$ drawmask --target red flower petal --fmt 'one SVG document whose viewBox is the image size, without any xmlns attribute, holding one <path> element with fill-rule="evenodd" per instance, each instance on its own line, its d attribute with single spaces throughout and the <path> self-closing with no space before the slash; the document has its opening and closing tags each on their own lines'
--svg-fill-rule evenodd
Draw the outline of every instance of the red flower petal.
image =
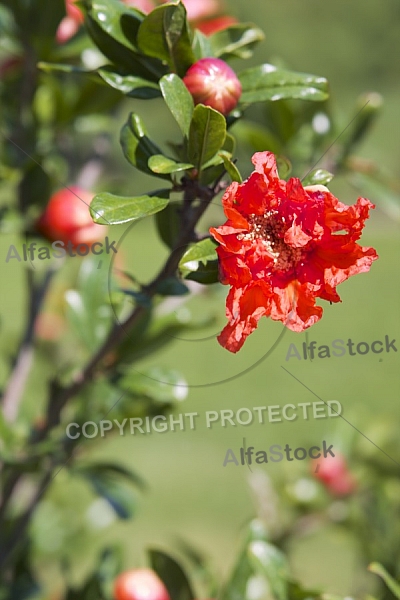
<svg viewBox="0 0 400 600">
<path fill-rule="evenodd" d="M 373 204 L 365 198 L 359 198 L 353 207 L 342 203 L 322 185 L 303 188 L 299 179 L 293 178 L 286 182 L 279 179 L 274 155 L 269 152 L 258 152 L 251 158 L 256 169 L 245 182 L 229 185 L 221 201 L 228 220 L 220 227 L 209 230 L 220 245 L 217 251 L 219 257 L 221 282 L 231 286 L 227 301 L 228 324 L 218 338 L 221 344 L 233 353 L 239 350 L 247 336 L 255 329 L 261 316 L 268 316 L 283 323 L 293 331 L 303 331 L 321 319 L 323 311 L 316 303 L 318 298 L 335 302 L 341 302 L 335 287 L 353 275 L 368 271 L 378 256 L 373 248 L 363 247 L 356 243 L 360 236 Z"/>
<path fill-rule="evenodd" d="M 246 338 L 255 329 L 260 318 L 269 313 L 270 300 L 268 286 L 262 281 L 252 282 L 248 287 L 232 287 L 227 297 L 226 312 L 229 322 L 218 337 L 218 340 L 222 346 L 235 353 L 241 348 Z"/>
</svg>

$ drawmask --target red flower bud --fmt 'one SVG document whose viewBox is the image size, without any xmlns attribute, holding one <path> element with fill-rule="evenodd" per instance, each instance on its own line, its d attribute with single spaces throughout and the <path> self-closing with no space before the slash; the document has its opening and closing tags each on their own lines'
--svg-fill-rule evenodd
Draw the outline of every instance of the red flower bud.
<svg viewBox="0 0 400 600">
<path fill-rule="evenodd" d="M 226 116 L 229 113 L 236 107 L 242 91 L 241 85 L 234 71 L 223 61 L 217 58 L 203 58 L 192 65 L 188 70 L 183 80 L 187 88 L 193 97 L 195 104 L 201 103 L 219 111 Z"/>
<path fill-rule="evenodd" d="M 328 456 L 325 458 L 320 458 L 312 462 L 312 469 L 314 477 L 323 483 L 328 492 L 335 496 L 345 496 L 354 492 L 357 486 L 355 478 L 348 469 L 346 461 L 344 457 L 336 452 L 335 457 Z"/>
<path fill-rule="evenodd" d="M 225 15 L 211 19 L 203 21 L 203 20 L 194 23 L 195 28 L 199 30 L 204 34 L 208 36 L 213 34 L 226 28 L 230 26 L 238 23 L 237 19 L 229 15 Z"/>
<path fill-rule="evenodd" d="M 114 596 L 115 600 L 171 600 L 166 588 L 155 572 L 150 569 L 143 568 L 128 571 L 121 573 L 114 582 Z"/>
<path fill-rule="evenodd" d="M 90 244 L 103 238 L 106 230 L 104 226 L 94 223 L 90 215 L 89 208 L 93 194 L 76 186 L 69 188 L 65 188 L 53 194 L 44 212 L 38 220 L 36 224 L 37 230 L 48 239 L 52 241 L 60 240 L 67 244 L 69 240 L 75 246 L 79 244 Z"/>
</svg>

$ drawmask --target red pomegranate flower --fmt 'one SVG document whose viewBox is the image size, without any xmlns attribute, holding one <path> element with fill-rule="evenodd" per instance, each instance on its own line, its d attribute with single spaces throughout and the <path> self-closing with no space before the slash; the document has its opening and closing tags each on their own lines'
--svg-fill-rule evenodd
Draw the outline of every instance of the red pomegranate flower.
<svg viewBox="0 0 400 600">
<path fill-rule="evenodd" d="M 219 343 L 231 352 L 238 352 L 248 335 L 254 331 L 260 318 L 266 316 L 284 323 L 290 330 L 302 332 L 322 318 L 323 309 L 315 303 L 318 297 L 335 303 L 341 301 L 335 287 L 351 276 L 369 270 L 372 262 L 378 258 L 374 248 L 360 246 L 355 242 L 360 238 L 364 223 L 374 205 L 367 198 L 359 198 L 354 206 L 344 205 L 322 185 L 303 187 L 297 177 L 286 181 L 279 179 L 274 155 L 269 152 L 258 152 L 251 158 L 256 169 L 242 185 L 234 182 L 227 189 L 222 199 L 225 214 L 228 219 L 224 225 L 209 230 L 219 244 L 218 251 L 221 283 L 231 285 L 226 304 L 226 312 L 229 322 L 218 337 Z"/>
</svg>

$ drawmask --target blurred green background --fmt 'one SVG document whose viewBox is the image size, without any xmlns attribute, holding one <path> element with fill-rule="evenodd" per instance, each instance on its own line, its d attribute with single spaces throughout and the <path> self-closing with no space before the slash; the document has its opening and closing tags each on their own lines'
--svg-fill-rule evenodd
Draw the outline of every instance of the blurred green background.
<svg viewBox="0 0 400 600">
<path fill-rule="evenodd" d="M 216 321 L 208 328 L 188 333 L 186 340 L 176 340 L 165 350 L 138 364 L 137 370 L 156 364 L 179 369 L 189 384 L 188 396 L 175 411 L 200 413 L 196 430 L 111 437 L 91 441 L 92 455 L 120 459 L 144 477 L 150 488 L 139 500 L 135 519 L 116 523 L 110 509 L 62 471 L 38 513 L 34 527 L 43 532 L 36 538 L 43 580 L 50 580 L 56 573 L 54 557 L 70 546 L 77 580 L 82 576 L 104 541 L 123 540 L 127 567 L 144 563 L 144 547 L 153 545 L 178 551 L 177 536 L 197 545 L 216 564 L 220 574 L 227 574 L 236 555 L 241 527 L 256 513 L 246 467 L 222 466 L 228 447 L 238 452 L 243 440 L 259 449 L 267 449 L 271 444 L 318 445 L 324 438 L 345 454 L 352 440 L 368 445 L 352 424 L 380 445 L 380 434 L 387 424 L 399 419 L 399 352 L 306 361 L 285 360 L 291 342 L 299 348 L 307 335 L 286 332 L 276 350 L 256 367 L 249 369 L 266 354 L 282 331 L 282 325 L 264 319 L 238 355 L 232 355 L 218 345 L 214 337 L 224 324 L 225 287 L 217 287 L 197 295 L 187 306 L 196 316 L 212 314 Z M 339 0 L 329 3 L 312 0 L 282 0 L 278 1 L 238 0 L 227 3 L 227 8 L 241 20 L 253 21 L 265 31 L 266 39 L 256 51 L 252 63 L 281 61 L 292 69 L 326 76 L 331 86 L 331 97 L 345 128 L 356 113 L 355 101 L 362 92 L 377 91 L 384 97 L 383 113 L 358 154 L 375 160 L 394 173 L 398 172 L 400 151 L 399 101 L 400 85 L 398 73 L 400 6 L 397 0 Z M 380 259 L 372 265 L 371 271 L 342 284 L 338 290 L 343 302 L 334 306 L 324 303 L 324 318 L 308 332 L 308 339 L 324 345 L 338 338 L 369 342 L 389 336 L 400 350 L 399 288 L 399 225 L 380 208 L 380 197 L 370 197 L 378 206 L 367 223 L 361 244 L 377 248 Z M 363 589 L 368 576 L 361 585 L 358 543 L 332 526 L 299 539 L 291 548 L 290 557 L 294 573 L 306 585 L 319 587 L 336 594 L 353 594 Z M 315 396 L 283 370 L 284 366 L 322 400 L 339 400 L 347 421 L 337 418 L 256 425 L 206 429 L 204 411 L 316 401 Z M 137 101 L 127 102 L 115 121 L 115 166 L 101 183 L 105 190 L 144 192 L 154 182 L 126 166 L 117 142 L 119 130 L 133 104 L 145 118 L 151 133 L 171 138 L 176 134 L 175 125 L 166 119 L 158 101 L 145 104 Z M 22 329 L 21 315 L 24 308 L 23 275 L 24 263 L 2 261 L 3 289 L 0 300 L 3 329 L 1 345 L 7 357 L 10 353 L 9 343 Z M 156 271 L 164 251 L 157 239 L 153 223 L 145 221 L 132 228 L 120 248 L 127 271 Z M 284 462 L 260 466 L 282 490 L 309 476 L 309 464 Z M 26 416 L 39 413 L 46 390 L 43 374 L 47 372 L 44 358 L 39 358 L 30 381 L 24 409 Z M 344 203 L 353 204 L 358 194 L 338 177 L 329 187 Z M 68 528 L 70 511 L 81 513 L 80 527 L 92 533 L 90 546 L 84 543 L 80 528 Z M 217 206 L 204 221 L 204 227 L 224 222 L 222 212 Z M 0 241 L 0 256 L 5 257 L 13 236 L 5 236 Z M 245 175 L 251 171 L 249 157 L 240 155 L 240 166 Z M 118 226 L 108 234 L 118 240 L 125 229 Z M 98 275 L 108 278 L 108 264 L 104 261 Z M 142 263 L 141 249 L 145 244 L 149 262 Z M 2 380 L 9 366 L 1 364 Z"/>
</svg>

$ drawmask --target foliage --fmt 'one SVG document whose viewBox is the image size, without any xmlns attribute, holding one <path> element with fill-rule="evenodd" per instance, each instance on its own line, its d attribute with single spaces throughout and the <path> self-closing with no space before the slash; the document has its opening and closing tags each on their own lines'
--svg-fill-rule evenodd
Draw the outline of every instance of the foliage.
<svg viewBox="0 0 400 600">
<path fill-rule="evenodd" d="M 28 314 L 20 344 L 13 340 L 8 383 L 4 385 L 0 429 L 1 488 L 0 521 L 0 599 L 57 598 L 88 600 L 112 600 L 112 583 L 124 564 L 120 546 L 103 548 L 88 577 L 80 583 L 70 581 L 70 557 L 65 552 L 55 590 L 42 590 L 35 544 L 40 525 L 31 525 L 40 508 L 53 506 L 56 521 L 66 499 L 57 499 L 57 484 L 65 477 L 86 499 L 110 510 L 113 519 L 127 520 L 135 515 L 138 495 L 148 491 L 141 475 L 118 462 L 92 459 L 89 451 L 98 441 L 67 436 L 65 427 L 72 422 L 80 429 L 88 420 L 96 426 L 111 414 L 117 420 L 167 417 L 187 395 L 185 375 L 165 364 L 151 369 L 140 362 L 169 344 L 177 335 L 213 322 L 210 314 L 199 320 L 178 318 L 171 305 L 218 283 L 217 247 L 203 227 L 202 217 L 229 183 L 243 181 L 237 158 L 263 149 L 276 153 L 281 178 L 306 172 L 304 185 L 325 185 L 340 174 L 364 194 L 378 189 L 384 211 L 399 220 L 398 198 L 389 175 L 353 152 L 368 133 L 381 107 L 381 96 L 373 93 L 358 100 L 357 115 L 343 133 L 340 119 L 328 99 L 328 81 L 322 76 L 298 72 L 267 63 L 247 68 L 243 66 L 265 34 L 253 23 L 238 23 L 206 36 L 189 21 L 182 1 L 162 3 L 147 15 L 119 0 L 82 0 L 77 3 L 84 16 L 84 26 L 63 46 L 56 42 L 57 30 L 65 13 L 64 0 L 4 0 L 0 9 L 0 25 L 5 38 L 1 56 L 1 185 L 0 232 L 17 235 L 21 246 L 31 244 L 51 248 L 35 224 L 59 185 L 80 180 L 97 191 L 90 206 L 90 215 L 114 241 L 114 226 L 151 219 L 167 254 L 153 279 L 140 281 L 135 273 L 127 272 L 110 249 L 111 259 L 103 265 L 93 256 L 68 260 L 25 261 Z M 315 519 L 329 507 L 330 499 L 325 496 L 309 504 L 286 497 L 288 517 L 284 530 L 274 536 L 261 518 L 250 523 L 231 575 L 222 583 L 199 551 L 185 541 L 180 546 L 181 559 L 153 547 L 148 552 L 148 562 L 164 582 L 173 600 L 193 600 L 199 591 L 224 600 L 270 599 L 293 600 L 321 597 L 319 592 L 304 589 L 292 578 L 285 554 L 300 519 Z M 388 486 L 395 473 L 385 473 L 360 455 L 356 458 L 371 477 L 359 493 L 359 510 L 353 499 L 345 499 L 351 509 L 345 526 L 362 534 L 364 562 L 380 561 L 369 568 L 383 578 L 393 596 L 398 595 L 398 583 L 386 571 L 398 578 L 399 532 L 388 521 L 397 514 Z M 230 62 L 243 88 L 237 107 L 227 117 L 206 104 L 195 104 L 183 81 L 187 68 L 206 56 Z M 33 416 L 22 410 L 29 395 L 27 383 L 34 356 L 46 363 L 46 397 Z M 158 102 L 176 134 L 173 140 L 153 139 L 145 105 Z M 62 526 L 67 540 L 75 534 L 90 538 L 80 521 L 80 505 Z M 49 304 L 57 307 L 60 326 L 41 338 L 40 323 L 46 322 Z M 386 529 L 385 543 L 374 538 L 371 520 L 376 519 L 376 530 Z M 122 113 L 124 122 L 119 134 L 114 127 Z M 119 138 L 120 146 L 117 157 L 112 144 Z M 375 491 L 375 481 L 382 480 L 381 491 Z"/>
</svg>

